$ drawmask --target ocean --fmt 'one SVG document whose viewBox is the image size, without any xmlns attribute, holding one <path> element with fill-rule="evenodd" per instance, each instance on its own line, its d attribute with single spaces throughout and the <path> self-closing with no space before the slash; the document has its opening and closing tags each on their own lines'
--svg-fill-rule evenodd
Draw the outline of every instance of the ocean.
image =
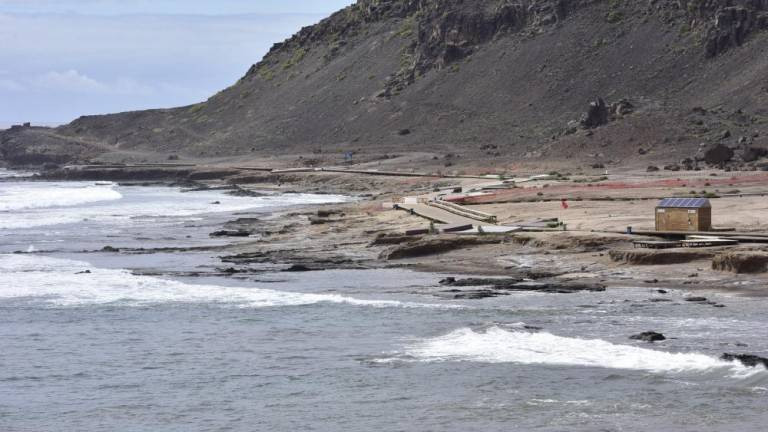
<svg viewBox="0 0 768 432">
<path fill-rule="evenodd" d="M 683 301 L 687 293 L 673 289 L 666 295 L 644 286 L 565 295 L 528 293 L 478 300 L 447 300 L 439 295 L 441 275 L 397 269 L 324 271 L 303 273 L 267 272 L 244 277 L 192 276 L 221 266 L 217 253 L 192 248 L 225 244 L 207 235 L 226 221 L 238 217 L 268 217 L 274 209 L 350 200 L 344 196 L 296 194 L 233 198 L 220 191 L 183 192 L 170 187 L 142 187 L 90 182 L 29 182 L 0 170 L 0 270 L 0 432 L 79 431 L 617 431 L 762 431 L 768 419 L 768 371 L 719 360 L 722 352 L 768 353 L 768 300 L 707 293 L 725 309 Z M 630 335 L 649 330 L 662 331 L 670 339 L 653 345 L 628 339 Z M 126 254 L 113 249 L 175 247 L 173 252 Z"/>
</svg>

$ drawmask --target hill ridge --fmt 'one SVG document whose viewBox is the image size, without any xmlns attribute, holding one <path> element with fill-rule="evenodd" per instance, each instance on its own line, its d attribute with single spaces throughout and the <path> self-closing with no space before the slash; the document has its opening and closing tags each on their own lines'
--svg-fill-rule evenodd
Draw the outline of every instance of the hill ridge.
<svg viewBox="0 0 768 432">
<path fill-rule="evenodd" d="M 58 141 L 30 130 L 3 132 L 0 136 L 0 155 L 7 161 L 35 159 L 24 155 L 44 150 L 64 161 L 67 146 L 74 147 L 72 159 L 94 157 L 103 150 L 82 145 L 93 141 L 116 150 L 202 158 L 235 156 L 240 158 L 295 155 L 294 165 L 338 161 L 339 154 L 354 153 L 363 161 L 418 150 L 435 155 L 437 165 L 547 163 L 557 160 L 599 164 L 680 163 L 706 145 L 763 146 L 766 111 L 766 70 L 765 42 L 768 25 L 768 0 L 478 0 L 361 0 L 276 45 L 235 84 L 199 104 L 184 107 L 82 117 L 55 130 Z M 575 127 L 599 96 L 610 104 L 625 104 L 621 112 L 603 113 L 598 129 Z M 749 120 L 732 122 L 734 114 Z M 726 128 L 732 139 L 720 139 Z M 692 111 L 702 106 L 707 114 Z"/>
</svg>

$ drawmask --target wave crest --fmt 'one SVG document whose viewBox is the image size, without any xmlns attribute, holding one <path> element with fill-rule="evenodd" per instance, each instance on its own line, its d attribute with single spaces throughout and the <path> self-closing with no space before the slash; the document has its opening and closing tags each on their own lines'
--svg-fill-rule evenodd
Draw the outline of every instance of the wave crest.
<svg viewBox="0 0 768 432">
<path fill-rule="evenodd" d="M 625 345 L 616 344 L 598 339 L 582 339 L 557 336 L 546 332 L 536 333 L 517 331 L 508 331 L 496 326 L 481 332 L 477 332 L 469 328 L 462 328 L 443 336 L 425 340 L 408 347 L 403 354 L 417 361 L 466 361 L 492 363 L 540 364 L 566 366 L 575 366 L 646 371 L 656 373 L 715 372 L 720 370 L 733 377 L 744 377 L 766 372 L 765 368 L 749 368 L 737 363 L 728 362 L 702 354 L 694 353 L 672 353 Z"/>
<path fill-rule="evenodd" d="M 10 183 L 3 186 L 0 192 L 0 211 L 12 211 L 30 209 L 36 209 L 56 207 L 65 207 L 98 202 L 119 200 L 124 196 L 116 190 L 113 184 L 106 185 L 82 184 L 73 183 L 67 184 L 50 184 Z"/>
<path fill-rule="evenodd" d="M 332 303 L 374 307 L 399 307 L 452 308 L 460 306 L 415 303 L 390 300 L 378 300 L 358 299 L 337 294 L 323 294 L 290 292 L 252 287 L 241 287 L 189 284 L 178 281 L 146 276 L 135 275 L 125 270 L 101 269 L 91 267 L 88 263 L 38 256 L 14 255 L 0 255 L 0 298 L 11 299 L 29 298 L 60 306 L 80 306 L 106 304 L 118 304 L 126 306 L 171 303 L 198 303 L 227 304 L 235 306 L 256 308 L 306 305 L 320 303 Z"/>
</svg>

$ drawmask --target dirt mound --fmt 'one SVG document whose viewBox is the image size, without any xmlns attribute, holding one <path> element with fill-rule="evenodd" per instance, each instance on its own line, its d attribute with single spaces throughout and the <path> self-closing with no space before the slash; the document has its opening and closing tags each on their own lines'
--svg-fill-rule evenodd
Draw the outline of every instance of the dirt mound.
<svg viewBox="0 0 768 432">
<path fill-rule="evenodd" d="M 768 252 L 754 251 L 745 251 L 741 252 L 729 252 L 718 255 L 713 258 L 712 267 L 714 270 L 734 272 L 735 273 L 761 273 L 768 272 Z"/>
</svg>

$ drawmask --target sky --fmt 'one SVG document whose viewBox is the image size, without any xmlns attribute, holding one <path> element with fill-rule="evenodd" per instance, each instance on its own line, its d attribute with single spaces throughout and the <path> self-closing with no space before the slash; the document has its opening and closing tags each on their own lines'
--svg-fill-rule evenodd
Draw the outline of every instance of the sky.
<svg viewBox="0 0 768 432">
<path fill-rule="evenodd" d="M 65 123 L 84 115 L 178 106 L 199 102 L 235 82 L 277 42 L 284 40 L 304 26 L 312 24 L 353 2 L 348 0 L 0 0 L 0 127 L 25 122 L 47 125 Z"/>
</svg>

